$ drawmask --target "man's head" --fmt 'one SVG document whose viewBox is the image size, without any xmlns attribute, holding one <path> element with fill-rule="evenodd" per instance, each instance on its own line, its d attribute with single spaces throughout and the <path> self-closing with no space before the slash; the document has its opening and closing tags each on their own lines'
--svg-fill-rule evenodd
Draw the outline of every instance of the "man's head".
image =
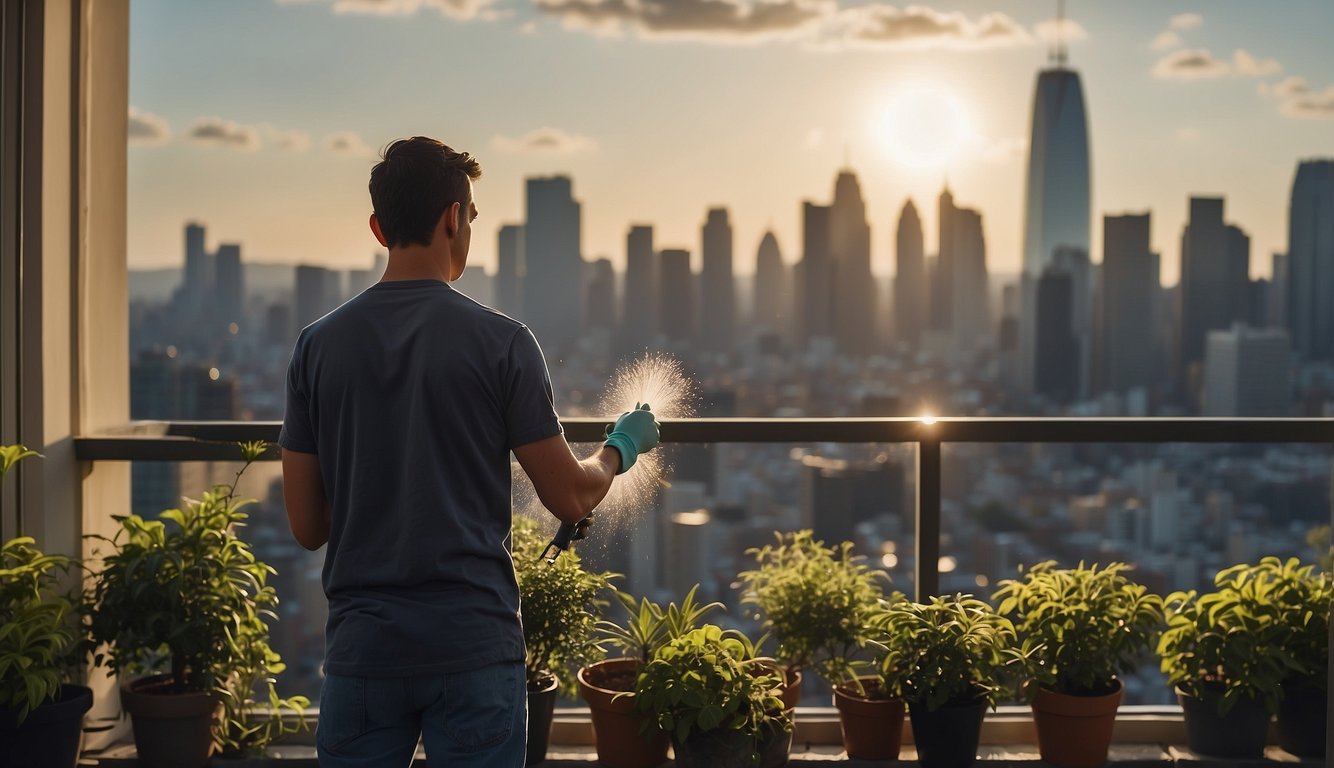
<svg viewBox="0 0 1334 768">
<path fill-rule="evenodd" d="M 384 150 L 383 159 L 371 171 L 369 188 L 373 209 L 370 225 L 380 243 L 392 251 L 418 247 L 448 258 L 447 279 L 456 279 L 463 271 L 470 243 L 471 223 L 477 213 L 472 194 L 472 182 L 481 177 L 481 169 L 475 158 L 465 152 L 457 152 L 437 140 L 420 136 L 395 141 Z"/>
</svg>

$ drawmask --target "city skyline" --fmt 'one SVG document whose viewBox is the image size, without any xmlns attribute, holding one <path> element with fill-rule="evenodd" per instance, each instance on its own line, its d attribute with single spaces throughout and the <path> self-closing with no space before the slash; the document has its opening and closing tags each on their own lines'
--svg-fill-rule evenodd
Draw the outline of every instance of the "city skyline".
<svg viewBox="0 0 1334 768">
<path fill-rule="evenodd" d="M 622 271 L 628 225 L 651 221 L 658 247 L 684 247 L 699 259 L 698 226 L 709 208 L 726 206 L 735 235 L 737 273 L 751 274 L 760 238 L 771 225 L 787 265 L 800 260 L 800 201 L 827 198 L 829 177 L 846 164 L 859 174 L 870 226 L 872 270 L 891 274 L 898 211 L 910 196 L 922 213 L 927 253 L 937 251 L 934 197 L 945 183 L 985 217 L 988 266 L 998 274 L 1019 270 L 1025 149 L 1032 83 L 1047 57 L 1039 27 L 1054 9 L 973 3 L 889 13 L 885 7 L 844 3 L 836 13 L 848 22 L 859 8 L 879 9 L 886 31 L 910 13 L 934 14 L 939 34 L 870 49 L 848 40 L 819 46 L 795 33 L 758 40 L 750 29 L 697 31 L 708 42 L 667 39 L 623 24 L 619 38 L 563 27 L 573 2 L 473 3 L 477 17 L 457 20 L 424 4 L 415 17 L 338 14 L 327 3 L 258 3 L 242 14 L 221 14 L 210 36 L 168 34 L 164 25 L 209 21 L 216 12 L 193 4 L 167 5 L 140 0 L 135 6 L 131 76 L 132 127 L 140 138 L 130 155 L 130 257 L 133 268 L 179 263 L 179 226 L 187 219 L 204 218 L 229 241 L 245 241 L 249 260 L 320 263 L 339 268 L 364 265 L 375 247 L 363 223 L 369 207 L 364 188 L 372 136 L 387 140 L 425 122 L 453 145 L 479 153 L 487 174 L 477 189 L 482 218 L 473 261 L 493 273 L 499 226 L 522 220 L 523 178 L 564 172 L 575 178 L 574 197 L 585 205 L 583 259 L 607 256 Z M 1334 153 L 1327 121 L 1286 116 L 1285 112 L 1320 113 L 1334 56 L 1314 38 L 1334 17 L 1326 4 L 1293 3 L 1281 22 L 1239 3 L 1109 10 L 1077 2 L 1069 10 L 1070 66 L 1081 73 L 1088 103 L 1092 164 L 1092 258 L 1101 261 L 1101 215 L 1152 211 L 1152 250 L 1162 255 L 1164 280 L 1175 283 L 1177 244 L 1191 195 L 1224 196 L 1231 219 L 1252 235 L 1252 275 L 1267 273 L 1270 252 L 1287 248 L 1286 201 L 1298 159 Z M 890 154 L 878 116 L 906 90 L 927 85 L 959 104 L 972 128 L 952 163 L 917 169 Z M 404 33 L 404 51 L 432 35 L 459 57 L 489 45 L 514 56 L 479 56 L 456 97 L 472 107 L 456 134 L 441 116 L 442 102 L 416 98 L 407 73 L 432 61 L 423 53 L 367 62 L 372 53 L 349 54 L 348 65 L 321 69 L 321 51 L 351 37 L 370 42 Z M 251 47 L 295 26 L 321 37 L 320 52 L 308 40 L 245 62 L 208 53 L 244 28 Z M 532 62 L 556 53 L 568 88 L 532 77 Z M 529 145 L 565 147 L 567 154 L 532 155 L 518 139 L 545 126 L 558 130 L 531 135 Z M 774 90 L 785 83 L 807 97 L 798 112 Z M 391 109 L 347 109 L 382 91 Z M 980 29 L 1009 30 L 1004 45 L 983 44 Z M 392 7 L 395 3 L 342 2 L 339 7 Z M 712 65 L 722 76 L 711 84 L 697 76 Z M 1194 78 L 1154 76 L 1156 71 L 1196 74 Z M 1186 54 L 1208 48 L 1210 58 Z"/>
</svg>

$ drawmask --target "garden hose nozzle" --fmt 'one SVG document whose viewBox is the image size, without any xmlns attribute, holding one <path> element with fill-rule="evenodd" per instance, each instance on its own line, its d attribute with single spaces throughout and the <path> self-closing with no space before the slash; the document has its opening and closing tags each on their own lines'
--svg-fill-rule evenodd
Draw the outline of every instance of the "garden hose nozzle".
<svg viewBox="0 0 1334 768">
<path fill-rule="evenodd" d="M 540 559 L 544 560 L 549 564 L 554 564 L 559 555 L 571 545 L 572 541 L 584 538 L 583 533 L 591 522 L 591 514 L 576 523 L 565 523 L 561 524 L 555 535 L 544 550 Z"/>
</svg>

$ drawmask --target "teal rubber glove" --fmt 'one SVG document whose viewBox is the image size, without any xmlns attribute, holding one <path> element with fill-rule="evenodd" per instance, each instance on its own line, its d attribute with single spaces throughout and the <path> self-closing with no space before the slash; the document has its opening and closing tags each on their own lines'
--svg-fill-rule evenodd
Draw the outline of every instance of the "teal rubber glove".
<svg viewBox="0 0 1334 768">
<path fill-rule="evenodd" d="M 622 414 L 616 421 L 606 436 L 604 444 L 617 450 L 621 457 L 621 465 L 617 474 L 622 474 L 630 469 L 635 463 L 639 454 L 653 449 L 659 442 L 659 425 L 648 404 L 636 405 L 635 409 Z"/>
</svg>

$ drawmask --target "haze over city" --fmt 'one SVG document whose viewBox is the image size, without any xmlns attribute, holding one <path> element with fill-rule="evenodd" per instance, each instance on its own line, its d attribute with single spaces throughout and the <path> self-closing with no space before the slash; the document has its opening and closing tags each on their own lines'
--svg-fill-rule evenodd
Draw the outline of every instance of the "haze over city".
<svg viewBox="0 0 1334 768">
<path fill-rule="evenodd" d="M 497 228 L 522 219 L 525 177 L 566 173 L 583 208 L 583 255 L 623 265 L 629 224 L 655 224 L 659 247 L 695 249 L 707 208 L 726 206 L 734 229 L 737 273 L 750 274 L 761 237 L 771 227 L 787 264 L 800 259 L 802 200 L 828 200 L 835 172 L 849 165 L 859 176 L 871 231 L 871 267 L 880 276 L 893 273 L 894 230 L 903 201 L 911 196 L 921 211 L 928 253 L 937 249 L 935 199 L 946 180 L 957 199 L 982 213 L 989 271 L 1013 275 L 1021 264 L 1024 179 L 1035 73 L 1047 64 L 1055 34 L 1055 3 L 967 2 L 932 8 L 794 0 L 604 3 L 579 0 L 255 2 L 242 6 L 137 0 L 132 11 L 129 256 L 132 269 L 180 264 L 182 222 L 202 218 L 223 242 L 243 242 L 248 262 L 312 263 L 341 268 L 366 267 L 376 246 L 367 229 L 366 173 L 381 143 L 422 132 L 479 155 L 486 175 L 476 188 L 480 215 L 471 263 L 495 271 Z M 1251 276 L 1268 275 L 1271 254 L 1287 248 L 1287 202 L 1297 161 L 1334 152 L 1334 52 L 1321 39 L 1334 24 L 1334 6 L 1313 0 L 1283 3 L 1282 13 L 1257 3 L 1069 3 L 1062 36 L 1084 84 L 1091 155 L 1092 260 L 1101 261 L 1102 214 L 1152 211 L 1151 248 L 1162 255 L 1162 279 L 1174 284 L 1188 195 L 1225 196 L 1227 218 L 1251 235 Z"/>
</svg>

